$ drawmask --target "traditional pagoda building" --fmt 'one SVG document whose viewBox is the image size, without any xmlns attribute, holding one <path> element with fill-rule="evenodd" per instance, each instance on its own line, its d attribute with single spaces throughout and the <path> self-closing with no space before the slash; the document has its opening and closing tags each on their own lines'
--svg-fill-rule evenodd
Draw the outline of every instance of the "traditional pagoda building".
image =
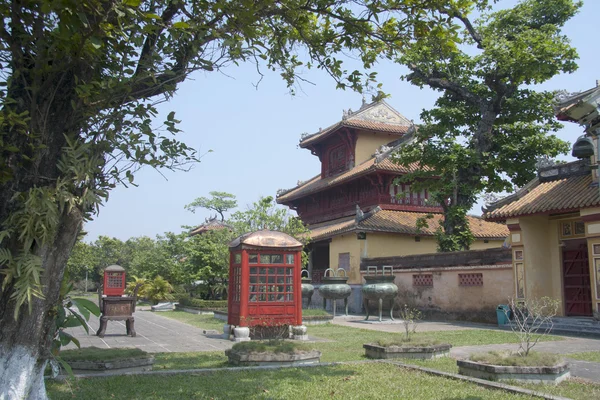
<svg viewBox="0 0 600 400">
<path fill-rule="evenodd" d="M 361 258 L 396 256 L 431 253 L 437 252 L 434 233 L 442 217 L 442 208 L 431 200 L 428 191 L 412 191 L 410 183 L 396 184 L 395 179 L 419 166 L 404 167 L 393 163 L 389 156 L 414 139 L 415 125 L 385 102 L 380 101 L 364 105 L 357 111 L 344 111 L 342 120 L 313 134 L 303 136 L 300 141 L 300 147 L 310 150 L 321 162 L 321 173 L 289 190 L 279 190 L 276 201 L 295 210 L 311 231 L 309 271 L 317 284 L 327 268 L 344 268 L 350 277 L 348 284 L 362 284 L 360 266 Z M 476 217 L 469 217 L 471 229 L 477 239 L 471 249 L 501 247 L 509 232 L 505 225 L 486 221 Z M 433 212 L 434 218 L 429 220 L 429 228 L 418 230 L 416 226 L 417 219 Z"/>
<path fill-rule="evenodd" d="M 205 219 L 205 223 L 201 224 L 190 231 L 189 236 L 201 235 L 207 232 L 225 229 L 232 230 L 231 226 L 220 220 L 219 221 L 216 215 L 209 219 Z"/>
</svg>

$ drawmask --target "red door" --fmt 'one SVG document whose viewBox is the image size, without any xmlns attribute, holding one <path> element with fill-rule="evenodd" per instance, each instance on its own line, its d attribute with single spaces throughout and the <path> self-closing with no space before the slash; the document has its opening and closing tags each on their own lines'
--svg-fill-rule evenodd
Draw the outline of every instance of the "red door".
<svg viewBox="0 0 600 400">
<path fill-rule="evenodd" d="M 591 288 L 587 244 L 583 243 L 572 249 L 565 248 L 563 251 L 563 278 L 566 316 L 592 316 Z"/>
</svg>

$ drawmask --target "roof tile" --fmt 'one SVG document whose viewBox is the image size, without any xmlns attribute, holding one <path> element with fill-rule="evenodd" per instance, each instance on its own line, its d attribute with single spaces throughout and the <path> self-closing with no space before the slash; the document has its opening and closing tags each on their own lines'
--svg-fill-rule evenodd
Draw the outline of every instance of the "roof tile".
<svg viewBox="0 0 600 400">
<path fill-rule="evenodd" d="M 547 182 L 543 182 L 531 189 L 520 197 L 515 200 L 489 212 L 485 213 L 484 218 L 494 220 L 498 220 L 526 215 L 537 214 L 545 214 L 573 210 L 600 205 L 600 193 L 597 186 L 592 186 L 592 178 L 590 173 L 589 175 L 572 176 Z"/>
<path fill-rule="evenodd" d="M 357 223 L 354 218 L 344 218 L 310 227 L 312 240 L 319 240 L 327 238 L 351 231 L 383 232 L 413 235 L 433 236 L 443 218 L 443 214 L 433 214 L 433 218 L 428 220 L 428 227 L 418 231 L 416 227 L 417 219 L 422 218 L 428 215 L 427 213 L 410 212 L 389 210 L 381 210 L 373 215 Z M 476 238 L 502 239 L 508 236 L 509 232 L 506 225 L 487 221 L 474 216 L 468 216 L 469 225 L 473 233 Z"/>
</svg>

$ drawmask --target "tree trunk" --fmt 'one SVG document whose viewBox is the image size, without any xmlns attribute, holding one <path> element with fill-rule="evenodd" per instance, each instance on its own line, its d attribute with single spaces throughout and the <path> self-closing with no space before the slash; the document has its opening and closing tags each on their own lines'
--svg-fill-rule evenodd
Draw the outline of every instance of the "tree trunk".
<svg viewBox="0 0 600 400">
<path fill-rule="evenodd" d="M 39 251 L 42 261 L 43 272 L 41 277 L 44 299 L 32 298 L 30 313 L 26 305 L 22 306 L 18 320 L 14 319 L 15 302 L 10 299 L 11 288 L 2 292 L 0 299 L 0 400 L 29 399 L 47 399 L 43 375 L 49 356 L 55 328 L 56 305 L 59 298 L 61 283 L 68 258 L 81 227 L 83 215 L 75 207 L 70 212 L 65 211 L 61 217 L 54 240 L 46 247 Z"/>
</svg>

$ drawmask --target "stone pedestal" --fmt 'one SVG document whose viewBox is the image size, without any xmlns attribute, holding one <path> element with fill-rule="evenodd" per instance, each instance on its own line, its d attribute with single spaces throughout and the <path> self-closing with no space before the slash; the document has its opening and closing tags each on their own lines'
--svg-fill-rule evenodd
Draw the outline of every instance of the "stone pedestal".
<svg viewBox="0 0 600 400">
<path fill-rule="evenodd" d="M 237 342 L 249 341 L 251 340 L 249 336 L 250 335 L 250 331 L 248 327 L 237 327 L 233 329 L 234 335 L 234 341 Z"/>
<path fill-rule="evenodd" d="M 231 325 L 227 324 L 224 324 L 223 329 L 223 339 L 228 340 L 230 340 L 231 330 Z"/>
<path fill-rule="evenodd" d="M 307 327 L 303 325 L 298 325 L 300 326 L 293 326 L 292 329 L 292 336 L 294 340 L 308 340 L 307 329 Z"/>
</svg>

